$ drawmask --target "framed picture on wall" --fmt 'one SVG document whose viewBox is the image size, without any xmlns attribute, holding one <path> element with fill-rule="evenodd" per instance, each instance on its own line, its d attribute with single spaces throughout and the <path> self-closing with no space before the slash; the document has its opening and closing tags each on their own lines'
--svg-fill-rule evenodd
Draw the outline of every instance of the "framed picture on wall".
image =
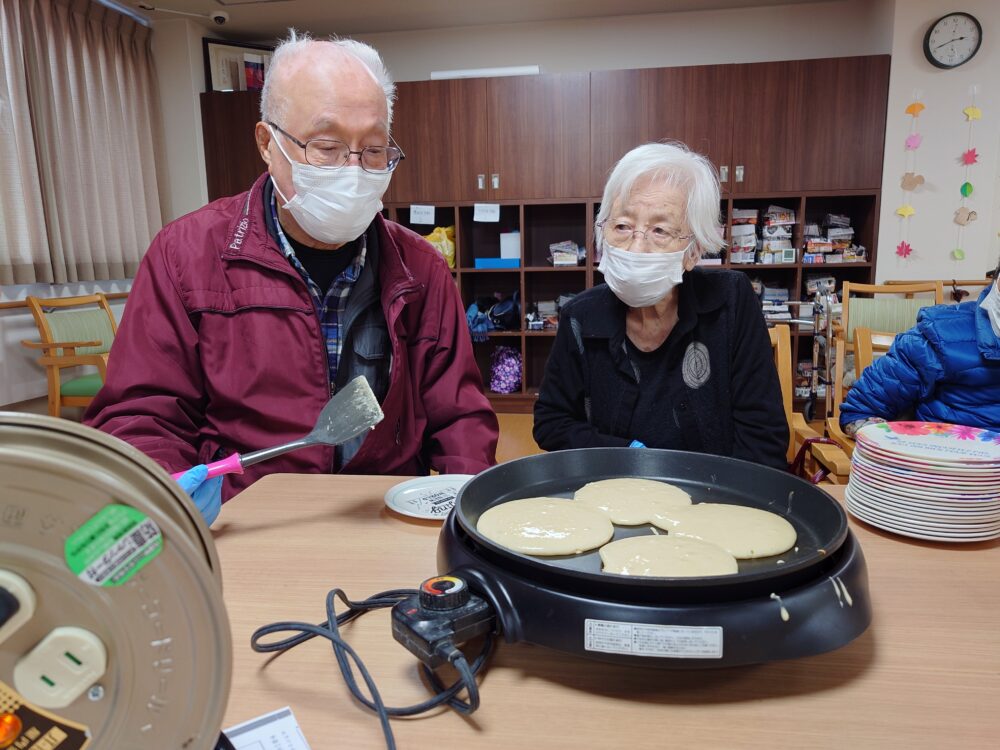
<svg viewBox="0 0 1000 750">
<path fill-rule="evenodd" d="M 274 47 L 206 38 L 203 39 L 206 85 L 207 91 L 237 91 L 258 90 L 262 88 L 273 52 Z"/>
</svg>

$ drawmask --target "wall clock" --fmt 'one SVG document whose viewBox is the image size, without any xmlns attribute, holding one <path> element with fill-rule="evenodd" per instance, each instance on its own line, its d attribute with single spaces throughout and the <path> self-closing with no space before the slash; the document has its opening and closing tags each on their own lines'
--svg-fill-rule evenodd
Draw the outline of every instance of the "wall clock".
<svg viewBox="0 0 1000 750">
<path fill-rule="evenodd" d="M 953 69 L 971 60 L 978 53 L 982 40 L 982 28 L 978 20 L 972 15 L 962 12 L 954 12 L 941 17 L 928 28 L 923 44 L 924 54 L 931 64 L 942 69 Z"/>
</svg>

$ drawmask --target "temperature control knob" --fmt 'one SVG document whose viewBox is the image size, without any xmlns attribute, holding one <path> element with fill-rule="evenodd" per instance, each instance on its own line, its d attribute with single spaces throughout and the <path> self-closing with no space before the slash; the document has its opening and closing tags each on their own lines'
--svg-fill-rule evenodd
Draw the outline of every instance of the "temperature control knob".
<svg viewBox="0 0 1000 750">
<path fill-rule="evenodd" d="M 458 609 L 469 601 L 471 593 L 465 581 L 455 576 L 446 575 L 427 579 L 420 585 L 420 603 L 423 608 L 436 611 Z"/>
</svg>

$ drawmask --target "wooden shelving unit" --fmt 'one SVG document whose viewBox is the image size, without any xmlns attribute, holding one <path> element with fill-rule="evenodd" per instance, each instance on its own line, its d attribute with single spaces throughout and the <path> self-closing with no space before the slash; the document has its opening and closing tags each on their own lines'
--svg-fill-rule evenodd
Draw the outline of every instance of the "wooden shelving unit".
<svg viewBox="0 0 1000 750">
<path fill-rule="evenodd" d="M 889 55 L 746 63 L 498 78 L 399 83 L 393 137 L 407 153 L 384 198 L 389 218 L 426 235 L 433 227 L 410 223 L 410 204 L 435 205 L 435 226 L 456 226 L 457 268 L 452 272 L 466 307 L 476 296 L 521 293 L 522 315 L 536 301 L 583 290 L 601 282 L 590 253 L 584 265 L 566 270 L 547 265 L 548 244 L 568 239 L 593 251 L 593 219 L 607 175 L 616 160 L 634 146 L 650 141 L 677 140 L 708 156 L 723 174 L 720 212 L 728 225 L 733 207 L 783 205 L 797 210 L 793 245 L 802 248 L 802 226 L 829 212 L 851 215 L 857 242 L 869 250 L 868 262 L 852 264 L 723 265 L 789 288 L 791 299 L 802 299 L 806 276 L 827 271 L 839 280 L 873 281 L 888 91 Z M 258 100 L 253 92 L 208 92 L 200 95 L 210 199 L 245 191 L 263 167 L 253 140 Z M 476 358 L 488 384 L 490 354 L 499 345 L 520 347 L 524 369 L 520 393 L 490 396 L 498 410 L 529 411 L 534 403 L 553 339 L 553 332 L 500 332 L 475 345 Z M 499 257 L 500 232 L 520 231 L 522 268 L 476 270 L 475 258 Z M 500 222 L 486 225 L 473 220 L 475 203 L 500 203 Z M 811 332 L 793 329 L 794 359 L 808 359 Z"/>
</svg>

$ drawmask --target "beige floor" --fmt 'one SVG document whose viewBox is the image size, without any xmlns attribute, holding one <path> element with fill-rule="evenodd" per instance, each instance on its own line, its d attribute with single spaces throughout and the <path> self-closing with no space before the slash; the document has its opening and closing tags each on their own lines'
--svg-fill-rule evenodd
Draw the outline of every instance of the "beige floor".
<svg viewBox="0 0 1000 750">
<path fill-rule="evenodd" d="M 499 413 L 498 417 L 500 428 L 500 434 L 497 452 L 497 461 L 502 462 L 543 452 L 535 442 L 532 435 L 533 414 L 515 414 Z"/>
</svg>

